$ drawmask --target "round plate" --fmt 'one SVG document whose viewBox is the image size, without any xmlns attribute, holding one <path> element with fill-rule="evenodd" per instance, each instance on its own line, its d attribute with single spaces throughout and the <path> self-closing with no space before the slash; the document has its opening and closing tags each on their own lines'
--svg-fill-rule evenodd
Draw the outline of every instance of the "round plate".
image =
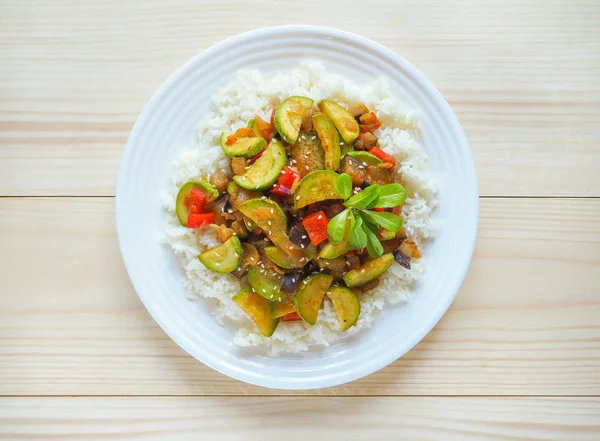
<svg viewBox="0 0 600 441">
<path fill-rule="evenodd" d="M 305 389 L 329 387 L 352 381 L 377 371 L 403 355 L 420 341 L 435 325 L 451 304 L 462 282 L 470 262 L 475 242 L 478 216 L 478 194 L 476 176 L 469 147 L 458 120 L 443 97 L 424 75 L 395 53 L 363 37 L 333 29 L 309 26 L 282 26 L 256 30 L 230 38 L 200 53 L 178 69 L 152 97 L 141 113 L 129 137 L 120 168 L 116 200 L 116 218 L 119 242 L 126 267 L 135 289 L 148 311 L 167 334 L 186 351 L 206 365 L 233 378 L 261 386 L 284 389 Z M 240 69 L 255 68 L 271 73 L 289 70 L 307 58 L 320 61 L 330 70 L 360 81 L 384 76 L 388 78 L 396 95 L 411 107 L 420 111 L 422 118 L 422 141 L 429 155 L 429 167 L 440 187 L 437 215 L 441 225 L 434 242 L 426 249 L 427 271 L 415 287 L 411 301 L 405 306 L 387 307 L 377 317 L 373 328 L 336 343 L 326 349 L 317 348 L 304 353 L 269 357 L 258 351 L 242 350 L 232 343 L 233 329 L 220 326 L 211 315 L 209 302 L 188 300 L 183 286 L 183 276 L 171 251 L 161 242 L 165 221 L 160 195 L 171 183 L 171 165 L 178 149 L 194 140 L 196 126 L 210 110 L 211 96 L 216 89 L 230 81 Z"/>
</svg>

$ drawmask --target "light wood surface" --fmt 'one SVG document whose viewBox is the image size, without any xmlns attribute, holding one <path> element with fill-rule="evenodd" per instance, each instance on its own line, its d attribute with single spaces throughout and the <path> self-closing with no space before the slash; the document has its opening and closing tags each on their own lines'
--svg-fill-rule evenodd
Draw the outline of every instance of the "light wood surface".
<svg viewBox="0 0 600 441">
<path fill-rule="evenodd" d="M 449 440 L 600 440 L 600 2 L 592 0 L 517 0 L 331 1 L 107 0 L 0 0 L 0 439 L 20 440 L 83 439 L 131 440 L 136 439 L 282 439 Z M 207 368 L 176 346 L 151 319 L 132 289 L 119 254 L 114 228 L 114 191 L 121 153 L 136 116 L 156 88 L 189 57 L 230 35 L 262 26 L 289 23 L 327 25 L 360 33 L 395 50 L 424 72 L 445 95 L 460 119 L 473 150 L 482 197 L 480 227 L 473 263 L 455 303 L 433 331 L 406 356 L 368 378 L 332 389 L 293 394 L 254 387 L 229 379 Z"/>
<path fill-rule="evenodd" d="M 167 439 L 191 440 L 206 439 L 221 441 L 258 440 L 265 441 L 282 439 L 300 441 L 308 439 L 338 439 L 347 441 L 370 440 L 429 440 L 434 441 L 517 440 L 596 441 L 600 425 L 600 402 L 598 398 L 490 398 L 472 397 L 454 398 L 432 397 L 361 397 L 345 398 L 331 397 L 311 398 L 269 397 L 172 397 L 114 398 L 109 400 L 97 397 L 29 398 L 0 398 L 0 437 L 15 439 L 26 436 L 28 440 L 104 439 L 112 441 L 138 440 L 151 441 Z"/>
</svg>

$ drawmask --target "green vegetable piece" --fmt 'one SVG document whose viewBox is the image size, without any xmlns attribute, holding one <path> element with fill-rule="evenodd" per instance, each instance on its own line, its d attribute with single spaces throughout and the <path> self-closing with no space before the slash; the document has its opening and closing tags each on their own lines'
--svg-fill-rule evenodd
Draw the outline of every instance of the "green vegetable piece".
<svg viewBox="0 0 600 441">
<path fill-rule="evenodd" d="M 362 218 L 359 215 L 355 220 L 355 221 L 350 230 L 348 237 L 349 242 L 352 248 L 359 250 L 364 249 L 367 245 L 367 237 L 365 232 Z"/>
<path fill-rule="evenodd" d="M 317 248 L 313 245 L 310 245 L 304 249 L 305 256 L 306 258 L 300 262 L 294 259 L 288 254 L 279 248 L 277 247 L 265 247 L 265 253 L 270 260 L 277 265 L 282 268 L 288 269 L 299 268 L 303 267 L 311 260 L 315 257 L 317 252 Z"/>
<path fill-rule="evenodd" d="M 295 208 L 301 208 L 307 205 L 324 200 L 335 199 L 342 199 L 341 195 L 338 193 L 336 183 L 338 174 L 329 170 L 321 170 L 310 173 L 301 180 L 294 194 L 294 204 Z"/>
<path fill-rule="evenodd" d="M 333 281 L 333 276 L 326 274 L 315 274 L 310 276 L 303 281 L 302 286 L 295 295 L 294 300 L 296 310 L 299 316 L 305 321 L 311 325 L 315 325 L 320 308 L 325 294 Z"/>
<path fill-rule="evenodd" d="M 296 143 L 291 146 L 290 151 L 290 155 L 296 162 L 296 166 L 302 177 L 305 176 L 314 171 L 325 169 L 325 154 L 321 145 L 320 139 L 314 135 L 301 132 Z"/>
<path fill-rule="evenodd" d="M 382 227 L 395 233 L 402 227 L 403 221 L 400 217 L 388 212 L 379 212 L 366 210 L 360 211 L 360 214 L 364 220 L 371 223 Z"/>
<path fill-rule="evenodd" d="M 328 116 L 323 113 L 318 113 L 312 116 L 313 125 L 321 142 L 322 147 L 325 153 L 325 168 L 329 170 L 337 171 L 339 167 L 341 158 L 340 141 L 338 131 Z"/>
<path fill-rule="evenodd" d="M 347 154 L 350 152 L 354 151 L 354 146 L 345 142 L 342 140 L 340 145 L 341 157 L 342 158 Z"/>
<path fill-rule="evenodd" d="M 370 153 L 363 151 L 355 151 L 351 152 L 348 152 L 348 156 L 350 156 L 358 161 L 363 165 L 376 165 L 381 164 L 384 162 L 374 155 Z"/>
<path fill-rule="evenodd" d="M 187 226 L 187 221 L 189 214 L 189 210 L 184 201 L 194 187 L 195 188 L 204 193 L 207 197 L 206 203 L 211 202 L 219 196 L 218 191 L 210 183 L 203 181 L 189 181 L 182 186 L 179 191 L 176 198 L 176 213 L 182 226 Z"/>
<path fill-rule="evenodd" d="M 245 174 L 240 176 L 237 175 L 232 178 L 239 186 L 249 190 L 261 190 L 269 188 L 278 178 L 287 161 L 287 157 L 285 149 L 280 142 L 274 139 L 270 143 L 260 158 L 257 159 L 253 164 L 248 167 Z"/>
<path fill-rule="evenodd" d="M 334 243 L 331 241 L 329 241 L 324 245 L 319 254 L 319 258 L 324 259 L 334 259 L 338 257 L 343 255 L 351 249 L 351 246 L 349 240 L 349 235 L 352 228 L 355 222 L 352 213 L 350 213 L 346 219 L 346 227 L 344 231 L 342 239 L 339 243 Z M 329 230 L 329 224 L 328 227 Z"/>
<path fill-rule="evenodd" d="M 336 285 L 331 287 L 327 292 L 327 296 L 331 299 L 337 314 L 337 317 L 343 331 L 347 330 L 355 324 L 360 314 L 360 302 L 356 294 L 350 289 L 346 287 Z"/>
<path fill-rule="evenodd" d="M 380 242 L 377 234 L 377 230 L 376 226 L 369 224 L 364 224 L 368 227 L 363 228 L 366 234 L 367 238 L 367 250 L 370 256 L 375 257 L 380 257 L 383 253 L 383 247 Z"/>
<path fill-rule="evenodd" d="M 337 103 L 329 100 L 321 100 L 318 104 L 319 109 L 329 117 L 339 132 L 344 141 L 349 144 L 353 143 L 358 137 L 360 133 L 359 124 L 351 114 L 347 110 Z"/>
<path fill-rule="evenodd" d="M 231 134 L 223 132 L 220 138 L 220 144 L 223 150 L 228 157 L 250 157 L 255 155 L 261 151 L 266 145 L 266 141 L 261 137 L 242 137 L 236 140 L 233 144 L 229 145 L 226 143 L 227 139 Z"/>
<path fill-rule="evenodd" d="M 336 183 L 336 187 L 339 193 L 343 199 L 347 199 L 351 196 L 352 192 L 352 179 L 347 173 L 343 173 L 338 176 Z"/>
<path fill-rule="evenodd" d="M 253 292 L 251 288 L 245 288 L 233 296 L 232 300 L 246 312 L 254 322 L 259 329 L 265 336 L 270 337 L 276 329 L 279 323 L 279 319 L 271 317 L 271 302 Z"/>
<path fill-rule="evenodd" d="M 271 303 L 271 316 L 274 318 L 279 318 L 284 316 L 290 313 L 295 312 L 294 299 L 293 295 L 286 294 L 282 294 L 281 298 L 276 301 Z"/>
<path fill-rule="evenodd" d="M 353 215 L 351 213 L 351 209 L 348 208 L 343 211 L 335 216 L 329 221 L 328 226 L 328 236 L 330 243 L 337 244 L 341 242 L 345 235 L 347 228 L 348 221 L 350 220 L 350 223 L 353 219 Z"/>
<path fill-rule="evenodd" d="M 353 196 L 343 204 L 347 207 L 362 209 L 367 208 L 370 204 L 374 203 L 378 199 L 380 188 L 378 185 L 372 185 L 367 187 L 364 191 Z"/>
<path fill-rule="evenodd" d="M 375 279 L 385 273 L 394 261 L 394 257 L 393 253 L 388 253 L 382 255 L 379 257 L 366 263 L 358 268 L 347 272 L 343 277 L 345 284 L 350 288 L 362 285 L 370 281 Z"/>
<path fill-rule="evenodd" d="M 254 131 L 256 137 L 262 137 L 256 125 L 256 123 L 255 119 L 251 119 L 248 123 L 247 127 L 250 128 Z"/>
<path fill-rule="evenodd" d="M 381 186 L 380 191 L 379 198 L 375 206 L 379 208 L 391 208 L 402 204 L 405 202 L 407 195 L 405 188 L 402 185 L 395 183 Z"/>
<path fill-rule="evenodd" d="M 274 123 L 276 129 L 285 141 L 289 144 L 293 144 L 297 141 L 301 126 L 303 117 L 311 107 L 314 101 L 310 98 L 299 96 L 291 96 L 283 101 L 277 106 L 274 117 Z"/>
<path fill-rule="evenodd" d="M 395 238 L 397 233 L 386 229 L 382 229 L 379 234 L 380 234 L 381 241 L 385 241 L 394 239 Z"/>
<path fill-rule="evenodd" d="M 243 254 L 243 250 L 239 237 L 233 236 L 219 246 L 204 252 L 199 256 L 199 260 L 211 271 L 222 274 L 226 274 L 231 272 L 238 268 L 242 260 Z"/>
<path fill-rule="evenodd" d="M 255 292 L 266 299 L 270 301 L 278 300 L 281 296 L 280 289 L 282 281 L 281 275 L 270 269 L 263 269 L 258 266 L 250 266 L 248 273 L 248 280 L 254 292 Z"/>
</svg>

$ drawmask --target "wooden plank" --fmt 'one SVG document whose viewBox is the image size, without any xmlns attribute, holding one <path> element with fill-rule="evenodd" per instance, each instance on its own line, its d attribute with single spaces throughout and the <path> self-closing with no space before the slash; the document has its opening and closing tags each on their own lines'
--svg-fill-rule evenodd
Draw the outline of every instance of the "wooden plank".
<svg viewBox="0 0 600 441">
<path fill-rule="evenodd" d="M 490 199 L 481 201 L 481 224 L 475 257 L 465 283 L 451 309 L 434 330 L 417 347 L 389 367 L 358 382 L 309 394 L 454 395 L 536 394 L 579 395 L 600 394 L 600 293 L 600 200 L 564 200 Z M 234 381 L 205 367 L 176 346 L 158 327 L 144 309 L 131 286 L 119 255 L 114 226 L 113 198 L 12 198 L 0 200 L 0 395 L 118 394 L 280 394 Z"/>
<path fill-rule="evenodd" d="M 394 397 L 321 397 L 314 398 L 270 397 L 252 398 L 248 397 L 63 397 L 59 398 L 0 398 L 0 437 L 13 440 L 94 439 L 117 441 L 178 439 L 187 440 L 207 439 L 223 441 L 254 440 L 264 441 L 285 439 L 302 441 L 310 438 L 338 440 L 458 440 L 464 441 L 485 439 L 502 440 L 543 440 L 596 441 L 600 436 L 600 398 L 568 398 Z"/>
<path fill-rule="evenodd" d="M 397 51 L 428 75 L 449 100 L 463 124 L 473 149 L 482 195 L 600 196 L 597 174 L 600 164 L 600 83 L 600 28 L 597 23 L 600 2 L 552 0 L 471 2 L 431 0 L 420 2 L 373 0 L 368 9 L 377 12 L 378 20 L 364 19 L 364 1 L 350 0 L 341 8 L 334 2 L 304 1 L 301 8 L 287 6 L 282 0 L 275 9 L 270 0 L 257 0 L 249 4 L 232 0 L 179 1 L 151 0 L 138 1 L 100 0 L 84 3 L 73 0 L 42 2 L 2 1 L 0 36 L 0 195 L 114 195 L 119 160 L 130 128 L 146 101 L 167 76 L 192 55 L 228 36 L 266 24 L 313 23 L 358 32 Z"/>
</svg>

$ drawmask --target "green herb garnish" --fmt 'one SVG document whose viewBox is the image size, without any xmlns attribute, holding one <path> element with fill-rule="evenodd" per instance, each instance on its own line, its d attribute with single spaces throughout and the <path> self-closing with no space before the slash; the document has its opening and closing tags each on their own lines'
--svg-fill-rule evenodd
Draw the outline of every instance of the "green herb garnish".
<svg viewBox="0 0 600 441">
<path fill-rule="evenodd" d="M 400 205 L 405 201 L 407 194 L 403 186 L 399 184 L 389 184 L 381 186 L 375 184 L 368 187 L 362 192 L 352 196 L 352 182 L 350 176 L 344 173 L 337 178 L 336 185 L 338 191 L 345 201 L 344 205 L 346 209 L 331 219 L 328 224 L 328 239 L 335 244 L 339 243 L 343 240 L 348 220 L 350 220 L 348 240 L 353 249 L 361 250 L 366 247 L 370 256 L 377 257 L 383 254 L 383 248 L 378 237 L 378 228 L 380 227 L 395 233 L 399 231 L 403 223 L 401 218 L 392 213 L 383 211 L 373 211 L 372 208 L 390 208 Z"/>
</svg>

